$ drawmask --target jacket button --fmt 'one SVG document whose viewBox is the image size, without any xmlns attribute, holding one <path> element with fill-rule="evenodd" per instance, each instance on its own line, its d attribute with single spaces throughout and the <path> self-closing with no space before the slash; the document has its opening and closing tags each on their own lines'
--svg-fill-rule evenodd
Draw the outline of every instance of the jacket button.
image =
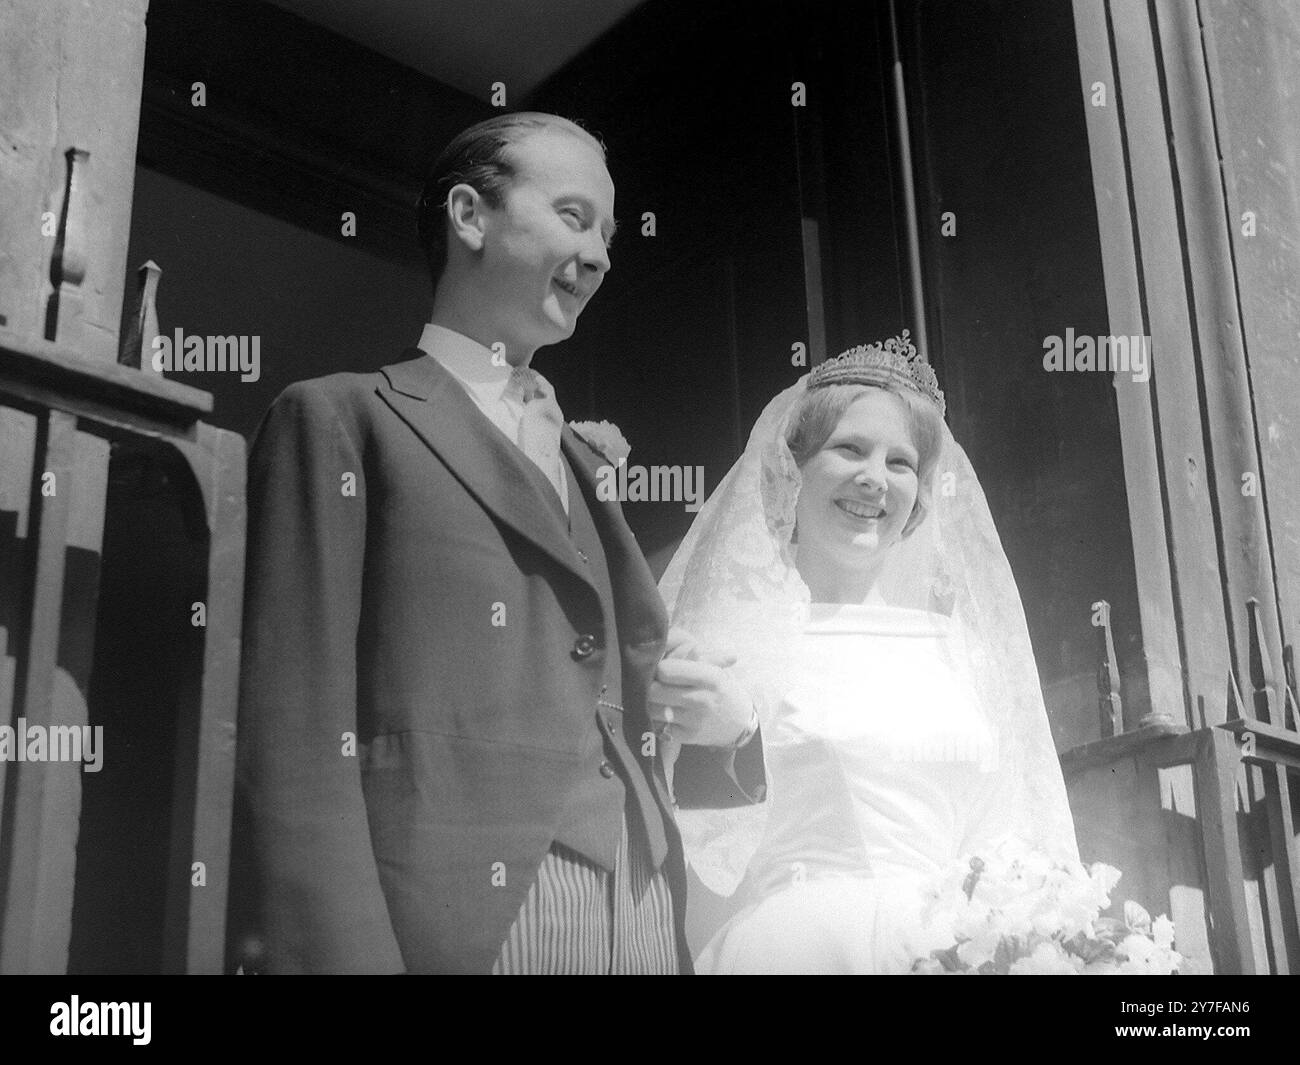
<svg viewBox="0 0 1300 1065">
<path fill-rule="evenodd" d="M 596 648 L 596 640 L 594 636 L 590 634 L 580 634 L 575 642 L 573 654 L 578 658 L 582 659 L 590 656 Z"/>
<path fill-rule="evenodd" d="M 605 720 L 606 727 L 611 734 L 616 732 L 615 720 L 611 717 L 607 717 Z"/>
<path fill-rule="evenodd" d="M 600 766 L 599 770 L 602 776 L 607 779 L 612 778 L 615 774 L 615 770 L 608 761 L 603 761 Z"/>
<path fill-rule="evenodd" d="M 577 553 L 581 561 L 585 564 L 589 564 L 589 558 L 587 554 L 578 548 Z"/>
</svg>

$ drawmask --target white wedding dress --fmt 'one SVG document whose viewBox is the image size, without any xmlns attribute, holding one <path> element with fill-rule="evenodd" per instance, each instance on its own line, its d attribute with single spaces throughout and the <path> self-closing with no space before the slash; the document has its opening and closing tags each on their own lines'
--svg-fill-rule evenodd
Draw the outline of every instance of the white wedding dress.
<svg viewBox="0 0 1300 1065">
<path fill-rule="evenodd" d="M 910 608 L 816 605 L 793 652 L 787 682 L 770 698 L 762 739 L 769 788 L 765 830 L 741 888 L 750 903 L 716 934 L 695 963 L 700 973 L 902 973 L 930 949 L 947 945 L 926 931 L 920 919 L 921 884 L 1003 831 L 988 815 L 994 776 L 983 770 L 993 755 L 993 739 L 960 669 L 953 623 L 942 615 Z"/>
<path fill-rule="evenodd" d="M 721 809 L 679 809 L 677 818 L 688 862 L 706 888 L 723 898 L 739 891 L 740 909 L 702 950 L 695 967 L 702 973 L 795 972 L 896 973 L 949 942 L 934 942 L 922 926 L 923 884 L 957 859 L 966 859 L 1007 836 L 1056 860 L 1078 860 L 1073 824 L 1016 584 L 975 471 L 945 424 L 923 522 L 890 550 L 871 597 L 884 605 L 833 606 L 814 602 L 797 569 L 796 504 L 802 478 L 786 436 L 810 382 L 807 375 L 770 401 L 752 430 L 745 450 L 702 508 L 659 582 L 673 622 L 706 646 L 735 654 L 734 674 L 755 698 L 768 786 L 765 802 Z"/>
</svg>

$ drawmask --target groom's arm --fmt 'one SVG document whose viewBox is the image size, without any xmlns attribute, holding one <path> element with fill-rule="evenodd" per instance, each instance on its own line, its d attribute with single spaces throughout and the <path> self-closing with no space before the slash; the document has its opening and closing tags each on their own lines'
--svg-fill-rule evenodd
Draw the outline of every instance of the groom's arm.
<svg viewBox="0 0 1300 1065">
<path fill-rule="evenodd" d="M 248 498 L 250 526 L 238 744 L 238 785 L 251 823 L 250 856 L 256 870 L 260 935 L 265 939 L 267 968 L 272 971 L 399 972 L 404 969 L 373 856 L 359 768 L 356 693 L 356 644 L 366 532 L 365 482 L 355 414 L 316 381 L 293 385 L 276 400 L 263 421 L 250 457 Z"/>
<path fill-rule="evenodd" d="M 718 808 L 753 804 L 764 800 L 766 783 L 759 717 L 752 694 L 733 671 L 737 656 L 700 645 L 690 633 L 677 627 L 669 633 L 665 654 L 658 665 L 647 697 L 655 725 L 669 727 L 680 746 L 673 770 L 673 793 L 680 808 Z"/>
<path fill-rule="evenodd" d="M 724 749 L 694 745 L 683 745 L 675 763 L 673 783 L 675 802 L 682 809 L 737 807 L 762 802 L 767 794 L 761 732 L 759 727 L 745 744 L 737 749 Z"/>
</svg>

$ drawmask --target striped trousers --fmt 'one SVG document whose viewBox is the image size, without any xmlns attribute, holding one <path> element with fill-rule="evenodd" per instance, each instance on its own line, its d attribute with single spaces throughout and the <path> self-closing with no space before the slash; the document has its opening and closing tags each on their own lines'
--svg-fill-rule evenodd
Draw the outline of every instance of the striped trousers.
<svg viewBox="0 0 1300 1065">
<path fill-rule="evenodd" d="M 493 966 L 492 974 L 634 974 L 673 975 L 679 972 L 672 899 L 664 872 L 652 870 L 645 845 L 630 843 L 626 819 L 612 873 L 559 845 L 551 846 Z"/>
</svg>

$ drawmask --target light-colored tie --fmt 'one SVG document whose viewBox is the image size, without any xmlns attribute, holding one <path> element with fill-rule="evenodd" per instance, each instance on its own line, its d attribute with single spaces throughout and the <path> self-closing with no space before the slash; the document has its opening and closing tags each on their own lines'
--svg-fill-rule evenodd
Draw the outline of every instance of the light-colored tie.
<svg viewBox="0 0 1300 1065">
<path fill-rule="evenodd" d="M 524 405 L 518 435 L 518 445 L 549 479 L 561 500 L 565 499 L 560 453 L 560 443 L 563 416 L 550 383 L 539 373 L 527 367 L 516 367 L 512 372 L 507 392 Z"/>
</svg>

